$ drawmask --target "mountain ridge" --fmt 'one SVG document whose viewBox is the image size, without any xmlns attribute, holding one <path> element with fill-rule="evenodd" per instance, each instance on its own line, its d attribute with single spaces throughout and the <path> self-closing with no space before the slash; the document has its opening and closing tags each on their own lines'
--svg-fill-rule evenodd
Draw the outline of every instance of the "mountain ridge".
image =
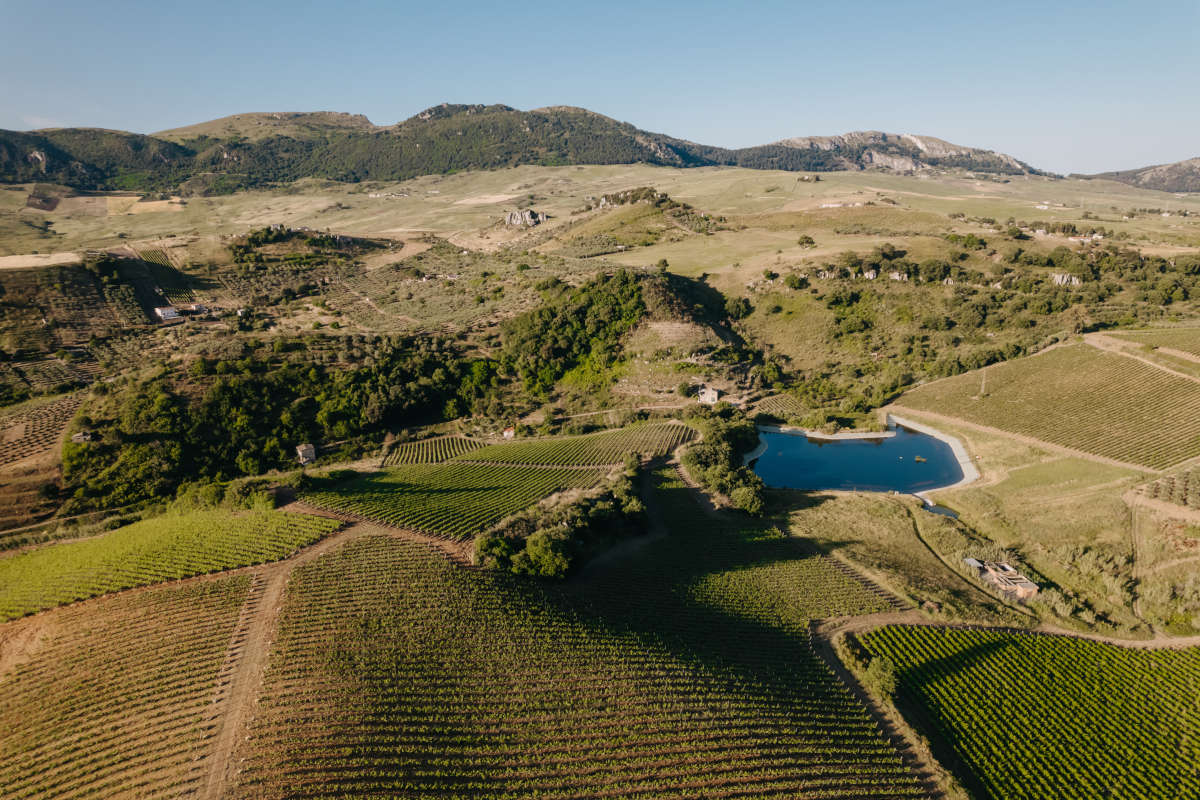
<svg viewBox="0 0 1200 800">
<path fill-rule="evenodd" d="M 91 128 L 57 128 L 24 132 L 0 130 L 0 182 L 52 181 L 82 189 L 180 190 L 194 195 L 313 177 L 354 182 L 364 180 L 403 180 L 420 175 L 531 164 L 553 165 L 646 163 L 674 167 L 723 166 L 810 172 L 874 169 L 911 172 L 950 168 L 1009 175 L 1046 174 L 1006 154 L 954 144 L 929 136 L 862 131 L 827 137 L 795 137 L 764 145 L 733 149 L 708 145 L 645 130 L 587 109 L 562 105 L 523 111 L 504 105 L 440 103 L 393 125 L 375 125 L 367 117 L 343 112 L 248 112 L 147 135 Z"/>
<path fill-rule="evenodd" d="M 1076 176 L 1089 179 L 1104 179 L 1116 181 L 1140 188 L 1171 192 L 1200 192 L 1200 156 L 1175 162 L 1125 170 Z"/>
</svg>

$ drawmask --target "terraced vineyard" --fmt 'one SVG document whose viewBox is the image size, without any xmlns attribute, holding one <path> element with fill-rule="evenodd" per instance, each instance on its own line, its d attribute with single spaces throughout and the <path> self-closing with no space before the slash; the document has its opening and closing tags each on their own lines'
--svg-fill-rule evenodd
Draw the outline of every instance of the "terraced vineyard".
<svg viewBox="0 0 1200 800">
<path fill-rule="evenodd" d="M 690 441 L 696 433 L 692 428 L 678 423 L 634 424 L 622 429 L 583 435 L 513 442 L 488 446 L 471 452 L 459 459 L 519 464 L 600 466 L 621 463 L 629 452 L 654 456 L 668 454 L 680 445 Z"/>
<path fill-rule="evenodd" d="M 1138 487 L 1138 492 L 1148 498 L 1200 510 L 1200 466 L 1193 466 L 1162 477 Z"/>
<path fill-rule="evenodd" d="M 1131 464 L 1162 470 L 1200 455 L 1200 383 L 1173 375 L 1136 360 L 1079 343 L 1054 349 L 1041 354 L 986 367 L 986 387 L 979 370 L 913 389 L 900 397 L 900 406 L 953 416 Z"/>
<path fill-rule="evenodd" d="M 251 581 L 248 575 L 110 596 L 87 604 L 56 610 L 38 619 L 0 625 L 0 637 L 16 636 L 28 646 L 28 655 L 0 674 L 0 796 L 7 798 L 132 798 L 182 796 L 195 792 L 203 773 L 214 724 L 214 701 L 218 696 L 218 678 Z"/>
<path fill-rule="evenodd" d="M 1200 359 L 1200 328 L 1177 328 L 1175 329 L 1161 329 L 1141 331 L 1113 332 L 1107 335 L 1156 347 L 1164 347 L 1190 354 Z"/>
<path fill-rule="evenodd" d="M 62 397 L 52 402 L 35 405 L 27 409 L 0 417 L 0 467 L 34 456 L 49 452 L 55 448 L 83 399 L 81 394 L 76 393 Z"/>
<path fill-rule="evenodd" d="M 599 483 L 606 472 L 601 469 L 549 468 L 449 462 L 445 464 L 406 465 L 359 477 L 332 488 L 303 492 L 302 500 L 318 508 L 452 539 L 468 539 L 502 519 L 560 490 L 591 487 Z"/>
<path fill-rule="evenodd" d="M 1196 698 L 1200 696 L 1200 649 L 1151 651 L 1131 649 L 1065 637 L 996 631 L 900 626 L 888 626 L 861 638 L 870 652 L 888 656 L 897 667 L 901 697 L 920 708 L 927 734 L 945 740 L 970 771 L 979 796 L 1004 800 L 1011 798 L 1123 798 L 1129 800 L 1200 797 L 1200 718 Z"/>
<path fill-rule="evenodd" d="M 382 460 L 382 466 L 386 467 L 409 464 L 438 463 L 485 446 L 480 441 L 461 436 L 444 436 L 424 440 L 393 445 Z"/>
<path fill-rule="evenodd" d="M 809 410 L 793 395 L 782 393 L 765 397 L 755 405 L 755 411 L 767 414 L 786 420 L 792 417 L 801 416 Z"/>
<path fill-rule="evenodd" d="M 390 537 L 361 538 L 296 570 L 289 587 L 258 713 L 245 748 L 237 795 L 267 798 L 354 796 L 425 798 L 734 797 L 757 798 L 896 798 L 926 795 L 861 707 L 809 647 L 807 618 L 889 607 L 886 601 L 821 557 L 807 554 L 797 541 L 767 530 L 740 531 L 703 514 L 675 476 L 660 476 L 659 498 L 675 533 L 646 545 L 645 557 L 614 566 L 594 583 L 566 589 L 455 567 L 430 546 Z M 757 582 L 758 601 L 747 603 L 740 581 Z M 799 567 L 775 571 L 781 561 Z"/>
<path fill-rule="evenodd" d="M 0 559 L 0 619 L 10 619 L 51 607 L 127 588 L 280 559 L 341 527 L 338 521 L 314 516 L 276 512 L 247 512 L 235 515 L 224 511 L 204 511 L 182 515 L 170 514 L 139 522 L 93 538 L 56 544 Z"/>
</svg>

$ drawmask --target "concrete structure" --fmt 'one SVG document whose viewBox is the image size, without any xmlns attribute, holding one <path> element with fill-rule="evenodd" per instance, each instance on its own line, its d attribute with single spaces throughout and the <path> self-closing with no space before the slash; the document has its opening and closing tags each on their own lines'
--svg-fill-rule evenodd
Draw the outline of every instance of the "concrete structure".
<svg viewBox="0 0 1200 800">
<path fill-rule="evenodd" d="M 296 447 L 298 462 L 302 465 L 308 464 L 315 460 L 316 456 L 315 446 L 310 443 L 304 443 Z"/>
<path fill-rule="evenodd" d="M 709 386 L 702 386 L 697 395 L 699 403 L 710 405 L 714 405 L 719 401 L 721 393 L 720 390 Z"/>
<path fill-rule="evenodd" d="M 977 571 L 979 577 L 982 582 L 1020 602 L 1025 602 L 1034 597 L 1038 591 L 1038 586 L 1025 577 L 1006 562 L 982 562 L 972 558 L 967 558 L 963 561 L 969 566 Z"/>
<path fill-rule="evenodd" d="M 160 320 L 165 322 L 179 319 L 180 317 L 178 310 L 173 306 L 166 306 L 162 307 L 157 307 L 153 309 L 154 313 Z"/>
</svg>

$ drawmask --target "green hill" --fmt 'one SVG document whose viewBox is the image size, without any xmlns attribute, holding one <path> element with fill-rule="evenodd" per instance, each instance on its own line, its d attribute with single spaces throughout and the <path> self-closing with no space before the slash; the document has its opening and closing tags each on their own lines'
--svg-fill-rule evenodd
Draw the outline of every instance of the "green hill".
<svg viewBox="0 0 1200 800">
<path fill-rule="evenodd" d="M 1128 170 L 1103 173 L 1081 177 L 1113 180 L 1140 188 L 1172 192 L 1200 192 L 1200 157 L 1172 163 Z"/>
<path fill-rule="evenodd" d="M 439 105 L 392 126 L 374 126 L 365 117 L 331 112 L 243 114 L 163 132 L 154 136 L 81 128 L 26 132 L 0 131 L 0 182 L 49 181 L 86 189 L 160 189 L 185 185 L 185 189 L 198 194 L 311 177 L 345 181 L 406 179 L 420 175 L 531 164 L 649 164 L 680 167 L 719 166 L 815 171 L 876 168 L 908 172 L 936 168 L 962 168 L 995 173 L 1028 173 L 1037 171 L 1011 157 L 922 137 L 873 132 L 791 140 L 733 151 L 650 132 L 581 108 L 561 106 L 524 111 L 501 105 Z"/>
</svg>

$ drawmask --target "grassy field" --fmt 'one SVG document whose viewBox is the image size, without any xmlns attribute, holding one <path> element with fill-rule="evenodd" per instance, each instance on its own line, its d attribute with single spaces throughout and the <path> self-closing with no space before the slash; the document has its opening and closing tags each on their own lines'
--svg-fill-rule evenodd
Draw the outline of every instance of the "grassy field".
<svg viewBox="0 0 1200 800">
<path fill-rule="evenodd" d="M 215 722 L 212 716 L 218 679 L 251 579 L 241 576 L 117 595 L 54 611 L 36 619 L 37 627 L 12 628 L 36 622 L 29 619 L 0 627 L 6 646 L 0 674 L 0 794 L 7 798 L 134 798 L 178 796 L 198 791 Z"/>
<path fill-rule="evenodd" d="M 964 619 L 1012 624 L 1028 623 L 1027 619 L 986 594 L 939 558 L 930 530 L 948 524 L 944 518 L 923 511 L 916 500 L 873 493 L 851 494 L 807 494 L 777 491 L 774 495 L 779 506 L 788 509 L 789 533 L 825 550 L 843 556 L 916 605 L 933 602 L 944 620 Z"/>
<path fill-rule="evenodd" d="M 685 425 L 674 423 L 652 423 L 630 426 L 622 429 L 575 436 L 548 438 L 492 445 L 458 456 L 459 460 L 504 462 L 512 464 L 598 466 L 619 464 L 630 453 L 650 457 L 667 455 L 695 436 L 695 430 Z"/>
<path fill-rule="evenodd" d="M 507 516 L 523 509 L 560 490 L 588 488 L 597 484 L 604 476 L 604 470 L 459 463 L 414 464 L 363 475 L 328 487 L 323 486 L 303 493 L 302 499 L 313 506 L 452 539 L 469 539 Z"/>
<path fill-rule="evenodd" d="M 924 793 L 859 705 L 810 649 L 806 622 L 810 617 L 884 609 L 889 603 L 843 571 L 768 528 L 740 529 L 705 516 L 683 487 L 669 474 L 660 476 L 656 496 L 674 536 L 646 543 L 642 557 L 616 563 L 589 583 L 560 589 L 454 568 L 425 546 L 377 536 L 354 542 L 297 571 L 289 586 L 278 639 L 246 753 L 239 794 L 268 798 L 291 796 L 302 783 L 320 796 L 491 797 L 495 798 L 613 796 L 666 798 L 727 795 L 750 797 L 917 797 Z"/>
<path fill-rule="evenodd" d="M 871 633 L 860 639 L 872 655 L 888 657 L 895 666 L 901 704 L 914 708 L 909 720 L 962 761 L 969 774 L 962 776 L 981 798 L 1007 800 L 1021 798 L 1179 798 L 1200 796 L 1200 779 L 1194 767 L 1200 757 L 1200 722 L 1194 700 L 1200 693 L 1200 650 L 1135 650 L 1063 637 L 994 631 L 892 626 Z"/>
<path fill-rule="evenodd" d="M 902 406 L 948 415 L 1134 465 L 1163 469 L 1200 455 L 1200 387 L 1193 381 L 1175 376 L 1135 360 L 1083 344 L 1074 344 L 943 380 L 906 392 L 898 402 Z"/>
<path fill-rule="evenodd" d="M 341 524 L 336 520 L 279 512 L 244 512 L 237 514 L 217 511 L 163 515 L 84 540 L 54 544 L 0 559 L 0 619 L 10 619 L 51 607 L 123 589 L 280 559 L 334 531 Z"/>
</svg>

